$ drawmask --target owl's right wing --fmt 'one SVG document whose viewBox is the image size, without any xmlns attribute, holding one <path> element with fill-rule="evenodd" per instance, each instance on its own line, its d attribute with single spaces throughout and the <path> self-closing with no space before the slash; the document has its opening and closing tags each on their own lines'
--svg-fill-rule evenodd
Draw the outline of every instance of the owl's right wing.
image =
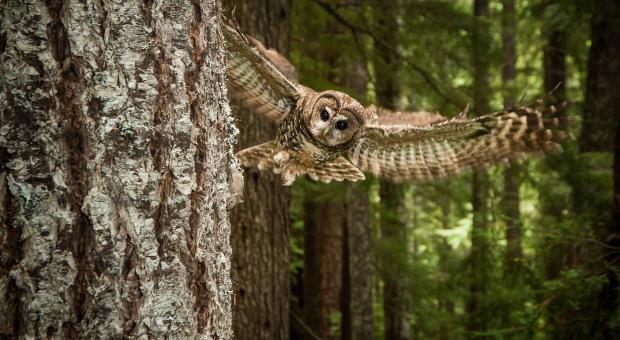
<svg viewBox="0 0 620 340">
<path fill-rule="evenodd" d="M 258 41 L 243 34 L 235 28 L 225 25 L 224 31 L 229 53 L 227 69 L 229 96 L 245 108 L 274 121 L 279 121 L 293 109 L 301 95 L 299 91 L 294 68 L 285 58 L 273 50 L 267 49 Z"/>
<path fill-rule="evenodd" d="M 529 107 L 518 107 L 470 119 L 466 118 L 464 114 L 452 119 L 441 119 L 439 114 L 424 121 L 418 118 L 419 122 L 415 122 L 415 115 L 401 121 L 392 114 L 382 118 L 380 114 L 368 120 L 363 134 L 349 150 L 348 155 L 351 162 L 363 171 L 394 181 L 414 179 L 431 179 L 452 175 L 469 168 L 486 166 L 501 161 L 513 159 L 528 153 L 538 153 L 558 149 L 560 142 L 567 134 L 559 129 L 561 121 L 553 115 L 556 110 L 553 106 L 541 112 Z"/>
</svg>

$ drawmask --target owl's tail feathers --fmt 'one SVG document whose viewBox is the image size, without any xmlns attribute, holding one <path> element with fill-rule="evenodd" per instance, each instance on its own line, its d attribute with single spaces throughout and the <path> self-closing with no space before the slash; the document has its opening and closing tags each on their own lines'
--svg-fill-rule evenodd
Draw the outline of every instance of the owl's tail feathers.
<svg viewBox="0 0 620 340">
<path fill-rule="evenodd" d="M 236 153 L 237 158 L 243 166 L 249 168 L 256 167 L 260 170 L 265 170 L 269 169 L 274 168 L 274 156 L 277 150 L 277 146 L 275 141 L 271 141 L 265 143 L 242 150 Z"/>
</svg>

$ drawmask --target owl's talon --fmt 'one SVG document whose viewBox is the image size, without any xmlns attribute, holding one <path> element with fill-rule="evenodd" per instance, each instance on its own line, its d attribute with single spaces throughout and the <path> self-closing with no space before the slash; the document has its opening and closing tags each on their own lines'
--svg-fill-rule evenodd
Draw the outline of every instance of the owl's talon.
<svg viewBox="0 0 620 340">
<path fill-rule="evenodd" d="M 290 158 L 290 154 L 288 152 L 284 151 L 279 151 L 281 152 L 276 153 L 273 158 L 275 163 L 277 167 L 284 167 L 284 165 L 288 162 Z"/>
<path fill-rule="evenodd" d="M 290 165 L 286 167 L 282 173 L 282 183 L 284 186 L 288 186 L 292 185 L 296 178 L 297 174 L 297 167 L 294 165 Z"/>
</svg>

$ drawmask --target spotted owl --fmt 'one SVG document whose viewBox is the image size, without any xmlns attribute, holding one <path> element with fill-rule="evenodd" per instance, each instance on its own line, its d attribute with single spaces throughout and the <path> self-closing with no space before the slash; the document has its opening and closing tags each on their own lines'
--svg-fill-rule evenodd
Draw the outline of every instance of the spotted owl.
<svg viewBox="0 0 620 340">
<path fill-rule="evenodd" d="M 280 54 L 234 28 L 227 26 L 225 32 L 229 54 L 227 69 L 229 95 L 235 104 L 251 110 L 278 125 L 276 140 L 242 150 L 235 155 L 245 167 L 255 167 L 281 174 L 284 186 L 292 184 L 297 176 L 306 175 L 315 180 L 327 183 L 334 181 L 357 181 L 365 179 L 364 172 L 396 182 L 417 179 L 432 179 L 456 174 L 468 168 L 487 166 L 494 163 L 510 160 L 529 153 L 541 153 L 557 149 L 565 134 L 560 128 L 564 124 L 554 115 L 556 109 L 553 105 L 541 112 L 531 107 L 516 107 L 499 112 L 468 119 L 465 111 L 450 120 L 437 113 L 421 112 L 394 112 L 375 106 L 363 107 L 358 101 L 344 93 L 336 91 L 317 92 L 297 82 L 294 66 Z"/>
</svg>

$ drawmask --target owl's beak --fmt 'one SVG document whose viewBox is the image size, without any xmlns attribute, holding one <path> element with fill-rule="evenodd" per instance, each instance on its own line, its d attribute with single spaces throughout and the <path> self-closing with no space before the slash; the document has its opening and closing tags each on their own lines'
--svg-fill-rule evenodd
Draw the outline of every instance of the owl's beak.
<svg viewBox="0 0 620 340">
<path fill-rule="evenodd" d="M 323 136 L 326 137 L 330 134 L 332 128 L 331 125 L 328 125 L 325 129 L 323 133 Z"/>
</svg>

